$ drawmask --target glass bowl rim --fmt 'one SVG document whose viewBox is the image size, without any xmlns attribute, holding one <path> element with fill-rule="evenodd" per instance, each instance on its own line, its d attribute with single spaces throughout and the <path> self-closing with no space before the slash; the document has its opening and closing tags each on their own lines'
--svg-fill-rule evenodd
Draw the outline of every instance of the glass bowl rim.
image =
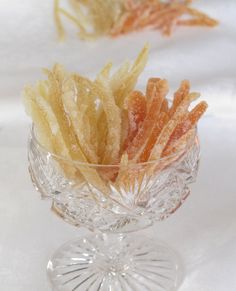
<svg viewBox="0 0 236 291">
<path fill-rule="evenodd" d="M 49 151 L 45 148 L 37 138 L 36 136 L 34 123 L 32 123 L 30 133 L 30 138 L 40 149 L 42 151 L 47 155 L 56 159 L 56 160 L 60 160 L 65 162 L 69 164 L 80 166 L 85 166 L 102 168 L 106 168 L 115 167 L 115 168 L 120 167 L 144 166 L 153 165 L 167 160 L 170 158 L 172 158 L 180 156 L 185 155 L 194 143 L 196 138 L 198 134 L 197 126 L 194 127 L 194 133 L 193 137 L 189 140 L 184 149 L 184 150 L 177 151 L 176 153 L 163 157 L 159 159 L 149 161 L 145 162 L 140 162 L 136 163 L 134 162 L 130 162 L 126 165 L 116 164 L 97 164 L 86 162 L 84 162 L 68 159 L 62 156 Z"/>
</svg>

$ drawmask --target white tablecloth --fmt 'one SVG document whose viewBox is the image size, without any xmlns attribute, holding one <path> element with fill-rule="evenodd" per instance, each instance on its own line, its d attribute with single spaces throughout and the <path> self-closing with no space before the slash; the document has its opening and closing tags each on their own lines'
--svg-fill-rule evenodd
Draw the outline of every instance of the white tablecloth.
<svg viewBox="0 0 236 291">
<path fill-rule="evenodd" d="M 51 66 L 55 62 L 63 63 L 67 68 L 92 77 L 109 60 L 113 60 L 115 67 L 125 59 L 134 58 L 143 45 L 144 41 L 148 41 L 151 46 L 149 62 L 139 82 L 142 89 L 148 76 L 159 76 L 167 78 L 173 90 L 183 78 L 187 78 L 191 81 L 193 90 L 200 91 L 210 106 L 208 113 L 200 123 L 199 130 L 202 146 L 202 159 L 198 181 L 192 187 L 192 194 L 186 202 L 172 217 L 146 231 L 146 235 L 159 237 L 174 247 L 181 255 L 186 265 L 186 277 L 180 291 L 236 291 L 236 197 L 235 174 L 236 156 L 235 151 L 236 143 L 236 0 L 220 1 L 195 1 L 195 5 L 221 21 L 221 25 L 215 29 L 183 28 L 177 29 L 171 38 L 162 38 L 158 32 L 139 33 L 113 40 L 103 39 L 96 42 L 80 42 L 74 36 L 74 28 L 67 24 L 69 37 L 67 43 L 57 44 L 51 15 L 52 5 L 51 1 L 24 0 L 0 0 L 0 219 L 0 291 L 42 291 L 49 290 L 44 272 L 47 261 L 52 252 L 63 243 L 77 235 L 82 236 L 87 230 L 76 229 L 60 220 L 49 211 L 51 203 L 40 201 L 39 196 L 32 187 L 27 170 L 26 145 L 30 121 L 25 115 L 20 96 L 24 83 L 32 83 L 42 76 L 39 68 Z"/>
</svg>

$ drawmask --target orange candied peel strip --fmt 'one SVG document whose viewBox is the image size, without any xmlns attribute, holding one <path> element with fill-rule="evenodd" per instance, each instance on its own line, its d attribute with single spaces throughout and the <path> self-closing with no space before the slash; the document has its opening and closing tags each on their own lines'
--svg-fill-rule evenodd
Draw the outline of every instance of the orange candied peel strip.
<svg viewBox="0 0 236 291">
<path fill-rule="evenodd" d="M 167 144 L 171 135 L 175 129 L 177 125 L 181 122 L 185 115 L 187 110 L 190 105 L 190 103 L 200 96 L 196 93 L 191 93 L 187 95 L 186 95 L 178 107 L 176 111 L 172 117 L 164 127 L 160 134 L 158 138 L 155 146 L 154 146 L 150 155 L 151 160 L 155 159 L 159 160 L 161 156 L 163 151 Z"/>
<path fill-rule="evenodd" d="M 197 26 L 206 26 L 213 27 L 217 25 L 218 25 L 218 21 L 201 12 L 196 9 L 195 9 L 188 7 L 187 10 L 188 14 L 194 18 L 190 19 L 186 19 L 184 20 L 180 19 L 177 21 L 177 25 Z"/>
<path fill-rule="evenodd" d="M 132 142 L 128 145 L 127 151 L 129 158 L 129 159 L 134 160 L 132 159 L 137 160 L 145 145 L 145 143 L 151 132 L 152 131 L 155 124 L 157 122 L 162 103 L 168 91 L 168 84 L 166 80 L 157 79 L 153 88 L 151 98 L 148 105 L 147 106 L 147 113 L 146 117 L 143 122 L 138 131 Z"/>
<path fill-rule="evenodd" d="M 177 126 L 172 134 L 164 151 L 164 155 L 170 145 L 174 142 L 179 139 L 196 125 L 198 121 L 202 116 L 205 112 L 208 106 L 206 102 L 204 101 L 202 101 L 188 113 L 184 120 Z"/>
<path fill-rule="evenodd" d="M 176 153 L 181 153 L 185 150 L 188 143 L 195 135 L 195 130 L 196 129 L 192 128 L 184 134 L 178 139 L 174 141 L 168 146 L 165 148 L 162 154 L 162 157 L 166 157 L 174 155 Z M 174 158 L 176 158 L 175 156 Z"/>
<path fill-rule="evenodd" d="M 162 112 L 166 113 L 167 116 L 169 116 L 169 107 L 168 100 L 166 99 L 164 99 L 162 103 L 161 109 L 161 113 Z"/>
<path fill-rule="evenodd" d="M 128 98 L 127 102 L 128 120 L 128 134 L 124 144 L 123 148 L 126 149 L 129 143 L 133 141 L 133 139 L 137 133 L 138 129 L 141 125 L 146 116 L 146 110 L 147 112 L 146 103 L 146 97 L 139 91 L 133 91 Z"/>
<path fill-rule="evenodd" d="M 177 108 L 183 99 L 188 93 L 189 95 L 190 85 L 188 80 L 183 80 L 181 83 L 180 88 L 175 92 L 173 101 L 172 105 L 170 109 L 170 115 L 172 116 L 175 112 Z"/>
<path fill-rule="evenodd" d="M 168 121 L 169 120 L 169 116 L 164 112 L 161 112 L 159 118 L 156 123 L 149 137 L 145 147 L 139 158 L 139 162 L 143 162 L 148 161 L 151 151 L 156 143 L 157 139 L 163 128 Z"/>
</svg>

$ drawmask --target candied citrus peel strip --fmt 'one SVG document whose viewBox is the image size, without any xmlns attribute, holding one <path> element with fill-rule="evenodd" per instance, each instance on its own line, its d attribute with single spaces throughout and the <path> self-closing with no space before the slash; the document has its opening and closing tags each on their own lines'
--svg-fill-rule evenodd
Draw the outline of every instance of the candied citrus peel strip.
<svg viewBox="0 0 236 291">
<path fill-rule="evenodd" d="M 97 129 L 97 127 L 93 125 L 98 123 L 97 122 L 96 97 L 94 96 L 93 89 L 93 82 L 90 80 L 84 77 L 74 74 L 72 74 L 72 78 L 74 82 L 74 90 L 76 94 L 76 100 L 78 111 L 83 111 L 84 113 L 82 117 L 81 116 L 81 120 L 83 120 L 81 130 L 83 130 L 84 134 L 90 142 L 90 146 L 91 146 L 93 151 L 96 153 L 97 157 L 95 160 L 98 158 L 98 154 L 97 154 L 98 150 Z"/>
<path fill-rule="evenodd" d="M 169 120 L 169 116 L 164 112 L 162 112 L 154 127 L 152 131 L 144 149 L 140 156 L 139 161 L 140 162 L 144 162 L 148 161 L 150 155 L 153 148 L 156 143 L 158 137 L 162 130 L 164 126 L 168 121 Z"/>
<path fill-rule="evenodd" d="M 109 83 L 104 77 L 100 76 L 99 75 L 94 85 L 94 90 L 100 98 L 106 116 L 107 126 L 108 128 L 106 145 L 105 146 L 105 154 L 103 160 L 103 164 L 114 164 L 118 162 L 120 149 L 121 127 L 121 118 L 120 111 L 119 107 L 115 104 L 114 96 L 110 88 Z"/>
<path fill-rule="evenodd" d="M 189 94 L 190 86 L 189 81 L 187 80 L 183 80 L 178 90 L 175 92 L 173 101 L 172 105 L 170 109 L 170 116 L 172 116 L 175 112 L 177 108 L 185 96 Z"/>
<path fill-rule="evenodd" d="M 152 98 L 153 94 L 154 87 L 155 87 L 157 83 L 160 79 L 161 78 L 149 78 L 147 83 L 146 90 L 146 96 L 147 100 L 150 100 Z"/>
<path fill-rule="evenodd" d="M 204 101 L 203 101 L 198 104 L 190 111 L 182 122 L 176 127 L 169 140 L 166 147 L 168 148 L 169 145 L 177 140 L 195 126 L 206 110 L 208 106 L 206 102 Z"/>
<path fill-rule="evenodd" d="M 35 125 L 35 129 L 38 135 L 38 138 L 43 146 L 47 149 L 52 152 L 55 151 L 55 147 L 52 142 L 53 138 L 53 136 L 47 117 L 46 118 L 45 113 L 43 110 L 39 105 L 35 98 L 36 94 L 35 90 L 31 87 L 26 87 L 25 90 L 24 99 L 24 103 L 26 110 L 27 114 L 28 114 L 33 117 L 32 118 Z"/>
<path fill-rule="evenodd" d="M 63 40 L 65 37 L 65 31 L 63 25 L 61 21 L 60 14 L 59 0 L 54 0 L 54 19 L 56 26 L 57 32 L 60 40 Z"/>
<path fill-rule="evenodd" d="M 146 142 L 151 133 L 151 132 L 157 121 L 158 117 L 164 98 L 166 95 L 168 91 L 168 84 L 166 80 L 162 80 L 158 79 L 157 80 L 154 86 L 150 103 L 148 106 L 147 111 L 147 115 L 132 142 L 128 145 L 127 150 L 127 154 L 128 152 L 129 159 L 137 161 L 141 152 L 142 152 Z"/>
<path fill-rule="evenodd" d="M 174 141 L 168 146 L 165 148 L 162 154 L 162 157 L 170 157 L 176 154 L 177 153 L 183 153 L 187 146 L 189 141 L 191 141 L 193 137 L 194 137 L 196 133 L 194 128 L 193 128 L 189 130 L 178 139 Z M 175 158 L 177 157 L 172 157 Z"/>
<path fill-rule="evenodd" d="M 152 152 L 151 152 L 149 160 L 159 160 L 162 154 L 162 152 L 167 144 L 171 135 L 177 126 L 182 120 L 185 115 L 188 108 L 191 102 L 195 100 L 195 99 L 199 97 L 199 93 L 190 93 L 183 99 L 173 116 L 168 122 L 164 128 L 163 129 L 157 140 L 156 144 L 153 148 Z"/>
<path fill-rule="evenodd" d="M 76 135 L 76 137 L 88 160 L 88 162 L 95 164 L 98 163 L 98 160 L 94 144 L 90 143 L 90 130 L 89 121 L 83 122 L 86 120 L 87 106 L 83 104 L 78 108 L 76 100 L 78 98 L 74 80 L 72 79 L 68 79 L 63 82 L 62 88 L 63 90 L 62 96 L 63 104 L 68 116 L 71 121 L 71 125 Z"/>
<path fill-rule="evenodd" d="M 166 99 L 164 99 L 162 103 L 161 110 L 161 112 L 167 113 L 165 114 L 169 116 L 169 107 L 168 100 Z"/>
<path fill-rule="evenodd" d="M 177 25 L 181 25 L 196 26 L 206 26 L 213 27 L 219 24 L 220 23 L 216 20 L 201 12 L 196 9 L 188 7 L 187 10 L 188 14 L 193 17 L 192 19 L 188 19 L 182 20 L 184 19 L 180 19 L 177 21 Z"/>
<path fill-rule="evenodd" d="M 139 54 L 137 58 L 129 70 L 127 74 L 125 74 L 124 78 L 119 82 L 120 86 L 117 86 L 117 90 L 114 90 L 113 93 L 116 99 L 116 101 L 119 107 L 123 107 L 125 102 L 125 100 L 129 94 L 133 91 L 136 84 L 139 76 L 144 69 L 147 62 L 149 50 L 149 46 L 147 43 L 143 48 Z"/>
<path fill-rule="evenodd" d="M 128 128 L 128 134 L 125 142 L 123 148 L 126 149 L 128 145 L 128 143 L 132 142 L 133 139 L 137 133 L 139 127 L 142 123 L 146 116 L 146 109 L 147 111 L 146 104 L 146 97 L 139 91 L 133 91 L 128 98 L 127 102 L 128 120 L 129 127 Z"/>
</svg>

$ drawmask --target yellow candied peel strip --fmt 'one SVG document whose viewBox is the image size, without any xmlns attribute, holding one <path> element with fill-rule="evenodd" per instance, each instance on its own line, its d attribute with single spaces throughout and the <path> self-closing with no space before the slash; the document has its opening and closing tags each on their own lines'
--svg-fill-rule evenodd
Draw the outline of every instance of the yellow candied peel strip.
<svg viewBox="0 0 236 291">
<path fill-rule="evenodd" d="M 61 20 L 60 13 L 60 7 L 59 9 L 60 4 L 60 0 L 54 0 L 54 19 L 56 26 L 57 31 L 59 39 L 62 40 L 64 40 L 65 36 L 65 32 L 64 27 Z"/>
<path fill-rule="evenodd" d="M 149 46 L 150 45 L 146 44 L 139 54 L 126 77 L 125 77 L 117 91 L 114 92 L 115 97 L 116 95 L 117 102 L 120 106 L 124 106 L 124 102 L 128 95 L 133 91 L 136 84 L 138 80 L 138 78 L 144 69 L 146 65 L 148 58 L 149 50 Z"/>
<path fill-rule="evenodd" d="M 40 92 L 34 91 L 34 89 L 30 87 L 26 87 L 25 92 L 24 101 L 26 108 L 28 107 L 30 112 L 29 113 L 32 117 L 35 127 L 35 131 L 40 142 L 46 149 L 58 155 L 63 155 L 66 159 L 71 159 L 69 152 L 64 142 L 61 134 L 57 125 L 55 117 L 49 106 L 46 100 L 40 96 Z M 79 179 L 78 174 L 76 178 L 76 169 L 65 164 L 61 162 L 59 163 L 65 174 L 69 178 L 74 178 Z M 42 84 L 39 85 L 37 89 L 42 89 Z"/>
<path fill-rule="evenodd" d="M 97 133 L 97 129 L 95 125 L 98 123 L 97 113 L 96 106 L 96 97 L 93 91 L 93 82 L 87 78 L 81 76 L 73 73 L 72 77 L 75 83 L 76 90 L 77 96 L 76 100 L 77 106 L 79 111 L 84 111 L 85 106 L 87 108 L 86 112 L 84 112 L 83 124 L 84 134 L 88 136 L 87 138 L 90 139 L 90 143 L 93 148 L 93 150 L 95 150 L 97 156 L 98 156 L 97 152 L 98 148 Z"/>
<path fill-rule="evenodd" d="M 26 87 L 25 89 L 24 100 L 24 104 L 28 115 L 32 116 L 36 129 L 37 133 L 42 145 L 47 149 L 52 152 L 56 150 L 52 142 L 53 138 L 52 132 L 50 128 L 49 121 L 48 123 L 47 117 L 44 112 L 38 104 L 35 99 L 35 94 L 34 89 L 30 87 Z"/>
<path fill-rule="evenodd" d="M 64 80 L 62 87 L 62 98 L 64 107 L 71 122 L 71 124 L 76 135 L 78 141 L 80 145 L 83 149 L 84 153 L 88 160 L 88 162 L 95 164 L 98 163 L 98 160 L 95 147 L 90 142 L 89 122 L 84 124 L 84 116 L 87 110 L 87 106 L 82 104 L 79 111 L 76 101 L 77 93 L 75 88 L 74 79 Z"/>
<path fill-rule="evenodd" d="M 107 135 L 107 139 L 105 147 L 105 154 L 103 160 L 103 164 L 112 164 L 117 162 L 119 157 L 120 146 L 121 126 L 121 122 L 120 109 L 116 104 L 112 92 L 106 79 L 99 75 L 96 81 L 94 89 L 95 91 L 101 99 L 102 104 L 106 117 L 107 124 L 108 130 Z"/>
</svg>

